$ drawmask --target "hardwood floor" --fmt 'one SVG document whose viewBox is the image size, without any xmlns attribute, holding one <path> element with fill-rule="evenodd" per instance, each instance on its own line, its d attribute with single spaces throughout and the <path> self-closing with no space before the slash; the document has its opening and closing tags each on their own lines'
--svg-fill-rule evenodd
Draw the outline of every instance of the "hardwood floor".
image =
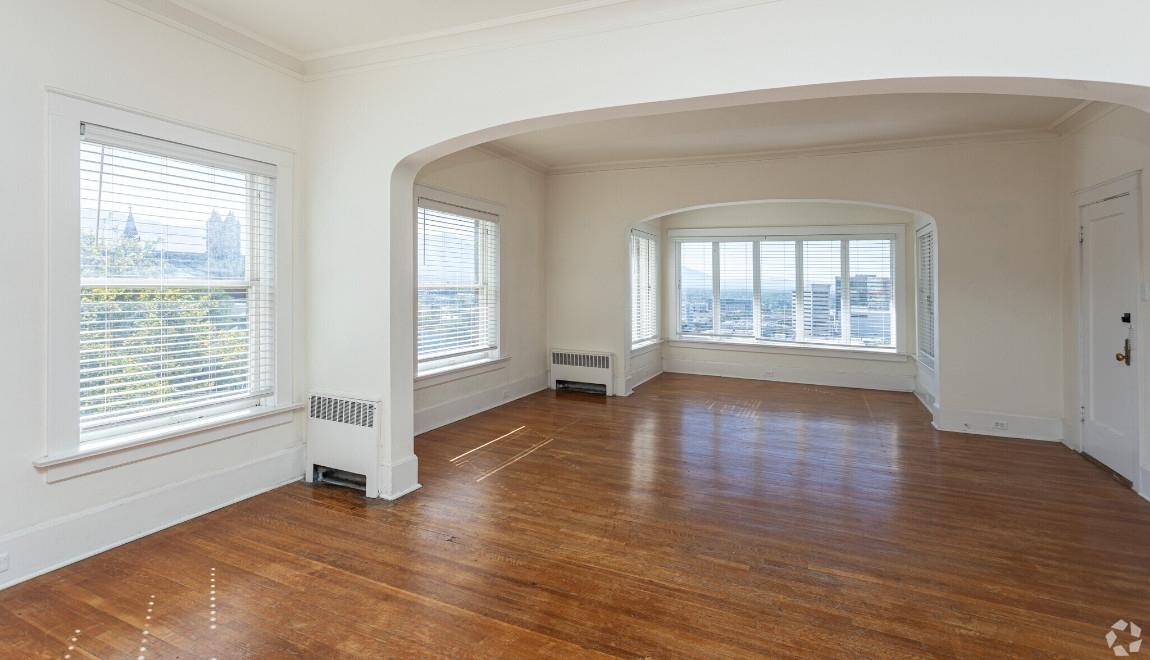
<svg viewBox="0 0 1150 660">
<path fill-rule="evenodd" d="M 221 658 L 546 657 L 1114 657 L 1103 636 L 1120 617 L 1150 627 L 1150 504 L 1059 444 L 936 432 L 918 401 L 906 394 L 666 374 L 640 387 L 633 397 L 609 399 L 542 392 L 417 438 L 424 489 L 395 503 L 371 502 L 340 488 L 289 485 L 0 592 L 0 648 L 5 658 L 64 657 L 70 637 L 78 637 L 71 657 Z M 218 629 L 210 629 L 210 569 L 218 575 Z"/>
</svg>

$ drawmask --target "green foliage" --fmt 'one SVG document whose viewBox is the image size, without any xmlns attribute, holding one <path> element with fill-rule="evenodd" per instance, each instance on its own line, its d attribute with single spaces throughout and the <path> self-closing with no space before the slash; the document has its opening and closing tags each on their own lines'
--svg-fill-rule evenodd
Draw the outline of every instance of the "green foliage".
<svg viewBox="0 0 1150 660">
<path fill-rule="evenodd" d="M 81 418 L 112 413 L 126 413 L 143 407 L 166 406 L 221 393 L 241 392 L 248 387 L 248 292 L 246 288 L 160 287 L 144 280 L 158 277 L 163 259 L 155 244 L 135 237 L 98 243 L 92 234 L 83 235 L 81 245 L 82 276 L 102 278 L 101 286 L 84 286 L 81 291 Z M 127 286 L 106 286 L 120 276 L 134 279 Z"/>
</svg>

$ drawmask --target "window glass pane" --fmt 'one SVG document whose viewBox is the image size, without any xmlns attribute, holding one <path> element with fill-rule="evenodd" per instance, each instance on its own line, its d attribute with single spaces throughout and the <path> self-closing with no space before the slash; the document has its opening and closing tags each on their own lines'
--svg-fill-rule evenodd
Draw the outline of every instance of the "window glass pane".
<svg viewBox="0 0 1150 660">
<path fill-rule="evenodd" d="M 887 239 L 873 240 L 849 240 L 849 259 L 850 343 L 855 345 L 874 346 L 891 346 L 893 342 L 893 282 L 891 241 Z"/>
<path fill-rule="evenodd" d="M 657 287 L 657 243 L 653 237 L 644 233 L 636 231 L 631 233 L 631 258 L 632 342 L 637 343 L 654 339 L 657 335 L 656 307 Z"/>
<path fill-rule="evenodd" d="M 81 228 L 80 425 L 82 433 L 153 419 L 163 421 L 185 409 L 270 395 L 273 375 L 272 280 L 273 179 L 85 139 L 80 148 L 80 192 Z"/>
<path fill-rule="evenodd" d="M 917 255 L 918 259 L 917 270 L 917 338 L 919 359 L 926 364 L 933 367 L 935 348 L 935 326 L 934 235 L 932 229 L 921 230 L 918 236 Z"/>
<path fill-rule="evenodd" d="M 781 341 L 795 341 L 796 295 L 795 241 L 762 241 L 760 247 L 761 330 L 760 337 L 770 340 Z"/>
<path fill-rule="evenodd" d="M 680 303 L 679 318 L 680 332 L 688 334 L 713 333 L 713 305 L 712 242 L 682 242 L 680 246 Z"/>
<path fill-rule="evenodd" d="M 803 254 L 804 337 L 806 341 L 829 343 L 842 342 L 841 329 L 842 308 L 841 283 L 841 240 L 807 240 L 802 242 Z"/>
<path fill-rule="evenodd" d="M 477 358 L 497 348 L 498 263 L 497 259 L 498 223 L 440 210 L 421 207 L 417 214 L 417 265 L 418 287 L 417 335 L 418 357 L 422 367 L 433 361 L 455 358 Z"/>
<path fill-rule="evenodd" d="M 720 257 L 719 262 L 720 300 L 720 335 L 752 336 L 754 331 L 753 295 L 754 291 L 753 272 L 753 242 L 730 242 L 719 242 Z"/>
</svg>

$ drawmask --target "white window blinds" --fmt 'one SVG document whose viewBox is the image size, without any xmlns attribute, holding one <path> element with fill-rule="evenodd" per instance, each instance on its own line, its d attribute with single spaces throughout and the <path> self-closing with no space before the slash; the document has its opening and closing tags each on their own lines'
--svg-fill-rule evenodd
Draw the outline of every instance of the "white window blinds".
<svg viewBox="0 0 1150 660">
<path fill-rule="evenodd" d="M 936 360 L 936 309 L 935 254 L 936 250 L 934 228 L 929 226 L 918 230 L 916 251 L 917 261 L 917 285 L 916 289 L 918 358 L 924 365 L 933 368 Z"/>
<path fill-rule="evenodd" d="M 117 431 L 163 424 L 201 414 L 207 407 L 252 405 L 273 394 L 274 365 L 274 223 L 275 167 L 266 164 L 86 124 L 80 146 L 81 300 L 80 351 L 80 428 L 83 440 Z"/>
<path fill-rule="evenodd" d="M 418 282 L 417 338 L 419 371 L 424 372 L 452 365 L 496 356 L 499 348 L 499 246 L 498 217 L 491 214 L 420 198 L 417 216 L 417 260 Z"/>
<path fill-rule="evenodd" d="M 877 235 L 862 237 L 773 237 L 750 239 L 681 239 L 678 244 L 679 318 L 679 335 L 733 339 L 744 338 L 771 342 L 895 348 L 895 238 Z"/>
<path fill-rule="evenodd" d="M 630 238 L 631 268 L 631 299 L 632 305 L 631 332 L 633 345 L 653 341 L 657 336 L 657 315 L 658 265 L 657 242 L 654 236 L 638 230 L 632 230 Z"/>
</svg>

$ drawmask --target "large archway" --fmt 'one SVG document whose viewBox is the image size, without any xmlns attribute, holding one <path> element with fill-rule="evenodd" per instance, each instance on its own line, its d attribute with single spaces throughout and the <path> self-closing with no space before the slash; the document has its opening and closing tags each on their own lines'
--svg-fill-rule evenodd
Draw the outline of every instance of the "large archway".
<svg viewBox="0 0 1150 660">
<path fill-rule="evenodd" d="M 372 336 L 375 341 L 383 340 L 378 362 L 385 366 L 386 382 L 375 382 L 389 412 L 382 457 L 384 475 L 380 478 L 384 495 L 398 496 L 418 487 L 418 463 L 413 451 L 414 299 L 414 231 L 409 221 L 414 211 L 413 187 L 416 175 L 422 166 L 446 154 L 513 134 L 550 127 L 594 120 L 775 101 L 823 98 L 845 95 L 927 92 L 936 93 L 1005 93 L 1023 95 L 1058 96 L 1129 104 L 1150 109 L 1150 94 L 1145 88 L 1109 83 L 1085 83 L 1067 80 L 1023 78 L 963 78 L 930 77 L 859 81 L 789 87 L 576 110 L 512 121 L 464 133 L 409 152 L 389 169 L 388 204 L 390 220 L 380 242 L 388 247 L 386 285 L 378 320 L 382 330 Z M 717 201 L 678 199 L 660 204 L 660 209 Z M 879 204 L 903 204 L 904 200 L 879 197 L 861 200 Z M 338 370 L 316 374 L 320 383 L 338 376 Z M 632 217 L 649 215 L 654 210 L 628 209 Z M 831 189 L 826 196 L 841 196 Z"/>
</svg>

